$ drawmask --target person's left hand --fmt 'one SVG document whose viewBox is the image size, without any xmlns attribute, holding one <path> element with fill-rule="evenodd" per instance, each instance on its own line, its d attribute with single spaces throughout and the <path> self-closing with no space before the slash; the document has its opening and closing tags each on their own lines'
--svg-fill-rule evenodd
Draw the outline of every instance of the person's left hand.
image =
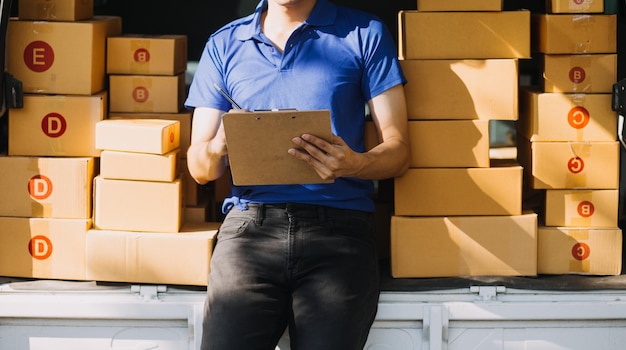
<svg viewBox="0 0 626 350">
<path fill-rule="evenodd" d="M 331 180 L 341 177 L 353 175 L 358 168 L 358 153 L 354 152 L 345 142 L 340 136 L 332 135 L 332 142 L 330 143 L 325 140 L 310 134 L 304 134 L 299 137 L 292 138 L 292 142 L 301 148 L 292 148 L 288 150 L 288 153 L 299 159 L 308 163 L 323 180 Z"/>
</svg>

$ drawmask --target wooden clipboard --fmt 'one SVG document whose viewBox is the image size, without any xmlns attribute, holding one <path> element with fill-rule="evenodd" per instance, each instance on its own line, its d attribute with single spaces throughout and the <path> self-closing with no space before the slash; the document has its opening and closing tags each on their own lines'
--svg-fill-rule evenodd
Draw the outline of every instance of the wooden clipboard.
<svg viewBox="0 0 626 350">
<path fill-rule="evenodd" d="M 233 183 L 237 185 L 307 184 L 320 183 L 332 183 L 334 180 L 324 180 L 306 163 L 288 154 L 288 149 L 295 147 L 291 139 L 306 133 L 314 135 L 330 141 L 332 137 L 330 110 L 318 110 L 304 111 L 288 110 L 282 111 L 243 112 L 232 111 L 223 115 L 223 122 L 227 145 L 229 162 Z"/>
</svg>

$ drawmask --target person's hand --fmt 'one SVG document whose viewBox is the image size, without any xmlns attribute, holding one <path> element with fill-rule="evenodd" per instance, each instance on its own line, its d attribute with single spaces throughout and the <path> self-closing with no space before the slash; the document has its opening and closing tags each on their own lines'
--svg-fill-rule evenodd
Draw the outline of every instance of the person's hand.
<svg viewBox="0 0 626 350">
<path fill-rule="evenodd" d="M 331 143 L 325 140 L 310 134 L 303 134 L 302 136 L 293 138 L 291 142 L 300 147 L 288 149 L 288 153 L 297 158 L 308 163 L 323 180 L 330 180 L 351 175 L 357 172 L 360 166 L 360 159 L 359 154 L 353 151 L 340 136 L 333 135 Z"/>
</svg>

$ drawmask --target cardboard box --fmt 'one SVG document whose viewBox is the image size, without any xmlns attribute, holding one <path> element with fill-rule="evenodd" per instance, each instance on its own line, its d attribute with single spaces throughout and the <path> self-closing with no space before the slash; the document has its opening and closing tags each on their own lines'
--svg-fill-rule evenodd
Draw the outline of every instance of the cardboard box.
<svg viewBox="0 0 626 350">
<path fill-rule="evenodd" d="M 572 274 L 595 275 L 620 275 L 622 267 L 622 231 L 618 228 L 570 228 L 548 227 L 538 226 L 538 274 Z"/>
<path fill-rule="evenodd" d="M 530 10 L 491 12 L 422 12 L 410 10 L 403 10 L 398 13 L 399 31 L 399 58 L 404 59 L 475 59 L 498 58 L 531 58 L 531 27 Z"/>
<path fill-rule="evenodd" d="M 186 158 L 191 139 L 191 134 L 192 112 L 188 111 L 185 111 L 180 113 L 109 113 L 109 119 L 156 119 L 177 120 L 180 124 L 180 150 L 181 148 L 180 156 L 183 160 Z"/>
<path fill-rule="evenodd" d="M 91 19 L 94 15 L 94 0 L 20 0 L 18 3 L 18 16 L 20 20 L 55 21 L 75 21 Z"/>
<path fill-rule="evenodd" d="M 55 94 L 69 94 L 90 95 L 104 90 L 106 86 L 106 73 L 105 69 L 106 51 L 106 37 L 113 35 L 119 35 L 122 29 L 121 18 L 112 16 L 96 16 L 90 20 L 71 22 L 23 21 L 13 19 L 8 22 L 6 70 L 22 82 L 24 93 Z"/>
<path fill-rule="evenodd" d="M 202 199 L 201 192 L 202 186 L 198 184 L 195 180 L 191 175 L 188 168 L 188 164 L 186 159 L 180 159 L 178 164 L 179 164 L 178 170 L 182 180 L 183 190 L 183 201 L 186 206 L 195 206 L 199 204 Z"/>
<path fill-rule="evenodd" d="M 604 12 L 604 0 L 546 0 L 546 11 L 549 13 L 602 13 Z"/>
<path fill-rule="evenodd" d="M 9 140 L 8 154 L 22 156 L 58 156 L 99 157 L 100 151 L 95 148 L 95 124 L 107 117 L 107 96 L 106 91 L 89 96 L 67 95 L 48 95 L 28 94 L 24 96 L 24 107 L 20 109 L 10 109 L 8 115 L 9 119 L 8 128 Z"/>
<path fill-rule="evenodd" d="M 575 227 L 595 227 L 614 228 L 618 226 L 619 220 L 619 190 L 546 190 L 545 201 L 545 226 L 552 226 Z"/>
<path fill-rule="evenodd" d="M 617 80 L 617 54 L 577 54 L 573 55 L 542 55 L 543 67 L 542 83 L 544 92 L 561 92 L 566 93 L 570 92 L 581 93 L 612 93 L 612 86 Z"/>
<path fill-rule="evenodd" d="M 91 219 L 20 218 L 14 217 L 0 217 L 0 275 L 27 278 L 59 279 L 68 280 L 85 280 L 86 264 L 85 238 L 87 232 L 91 227 Z"/>
<path fill-rule="evenodd" d="M 392 276 L 398 278 L 477 276 L 491 275 L 504 276 L 533 276 L 537 274 L 537 215 L 533 213 L 516 216 L 452 217 L 428 217 L 422 218 L 394 216 L 391 222 L 391 262 Z"/>
<path fill-rule="evenodd" d="M 532 142 L 531 148 L 532 150 L 531 181 L 533 189 L 618 189 L 619 183 L 619 142 Z"/>
<path fill-rule="evenodd" d="M 533 38 L 533 50 L 544 54 L 580 54 L 603 53 L 617 53 L 617 19 L 615 15 L 596 14 L 592 15 L 546 14 L 533 14 L 532 18 Z"/>
<path fill-rule="evenodd" d="M 106 150 L 102 151 L 100 159 L 100 174 L 103 178 L 110 179 L 134 180 L 172 182 L 178 177 L 179 171 L 178 165 L 179 155 L 179 150 L 177 149 L 163 155 L 156 154 L 114 151 Z"/>
<path fill-rule="evenodd" d="M 133 35 L 127 34 L 122 36 L 108 38 L 107 51 L 107 74 L 116 74 L 157 75 L 176 75 L 185 72 L 187 68 L 187 35 Z"/>
<path fill-rule="evenodd" d="M 411 150 L 411 160 L 410 167 L 437 168 L 486 167 L 490 167 L 489 136 L 489 121 L 483 120 L 448 120 L 444 121 L 408 121 Z"/>
<path fill-rule="evenodd" d="M 522 168 L 518 165 L 486 168 L 416 168 L 410 169 L 402 176 L 394 179 L 394 201 L 395 215 L 402 216 L 424 216 L 517 215 L 521 215 L 522 191 Z"/>
<path fill-rule="evenodd" d="M 210 261 L 220 223 L 209 223 L 187 223 L 182 227 L 181 232 L 173 234 L 153 232 L 110 231 L 104 230 L 90 230 L 87 234 L 87 279 L 101 281 L 179 285 L 207 285 Z"/>
<path fill-rule="evenodd" d="M 419 120 L 436 119 L 451 119 L 518 120 L 518 61 L 514 59 L 485 59 L 483 60 L 403 60 L 399 62 L 408 81 L 405 87 L 405 93 L 407 97 L 407 110 L 409 119 Z"/>
<path fill-rule="evenodd" d="M 106 179 L 97 175 L 94 180 L 94 228 L 102 230 L 114 230 L 148 232 L 154 231 L 159 232 L 174 233 L 179 231 L 182 223 L 182 186 L 180 178 L 172 182 L 120 180 Z"/>
<path fill-rule="evenodd" d="M 463 0 L 419 0 L 417 3 L 417 10 L 425 12 L 448 11 L 502 11 L 502 0 L 475 0 L 471 1 Z"/>
<path fill-rule="evenodd" d="M 520 95 L 520 120 L 518 127 L 523 136 L 533 141 L 616 141 L 617 115 L 612 109 L 612 94 L 582 94 L 545 93 L 535 90 L 523 89 Z"/>
<path fill-rule="evenodd" d="M 51 157 L 42 158 L 34 157 L 0 156 L 0 211 L 0 216 L 86 219 L 91 217 L 92 190 L 92 182 L 94 175 L 94 158 L 73 158 Z"/>
<path fill-rule="evenodd" d="M 182 109 L 185 96 L 185 73 L 172 76 L 125 75 L 109 75 L 110 111 L 115 112 L 172 113 L 179 113 Z"/>
<path fill-rule="evenodd" d="M 152 119 L 108 119 L 96 123 L 96 149 L 131 152 L 158 154 L 165 154 L 179 148 L 180 144 L 180 123 L 176 120 Z"/>
</svg>

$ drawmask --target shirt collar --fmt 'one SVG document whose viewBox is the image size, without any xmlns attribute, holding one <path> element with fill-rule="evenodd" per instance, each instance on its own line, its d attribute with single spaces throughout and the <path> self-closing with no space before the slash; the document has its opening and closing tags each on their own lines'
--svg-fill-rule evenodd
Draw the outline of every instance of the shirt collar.
<svg viewBox="0 0 626 350">
<path fill-rule="evenodd" d="M 259 38 L 261 33 L 261 13 L 268 8 L 267 0 L 261 0 L 257 6 L 253 14 L 249 15 L 249 20 L 244 22 L 235 36 L 239 40 L 243 41 L 255 38 Z M 312 12 L 309 17 L 305 22 L 306 25 L 311 26 L 324 26 L 334 23 L 337 13 L 337 6 L 328 0 L 318 0 Z"/>
</svg>

